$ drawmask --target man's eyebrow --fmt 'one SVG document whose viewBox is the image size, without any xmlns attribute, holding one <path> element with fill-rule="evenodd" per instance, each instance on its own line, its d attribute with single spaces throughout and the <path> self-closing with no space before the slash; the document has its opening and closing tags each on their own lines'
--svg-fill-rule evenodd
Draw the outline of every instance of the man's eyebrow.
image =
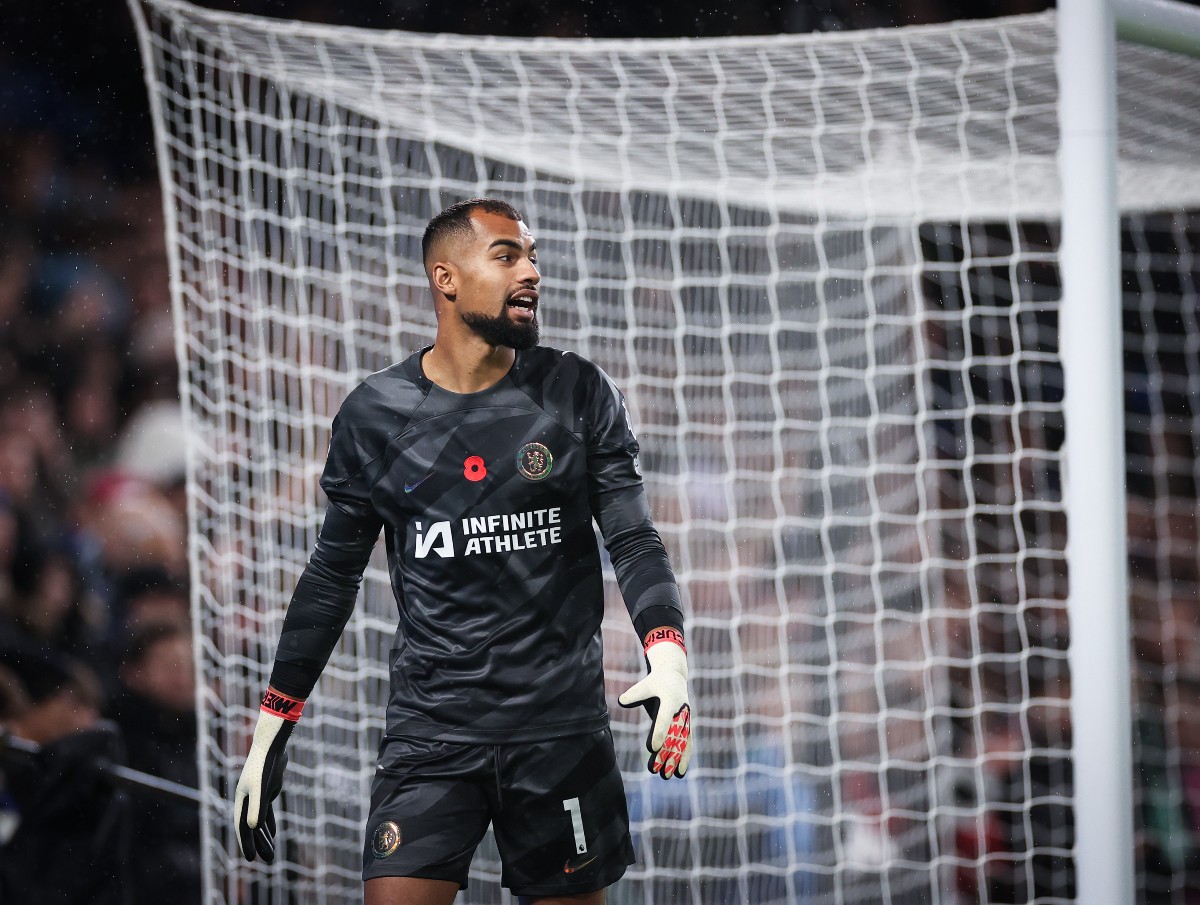
<svg viewBox="0 0 1200 905">
<path fill-rule="evenodd" d="M 502 238 L 494 240 L 488 247 L 488 251 L 496 247 L 510 247 L 519 251 L 524 251 L 524 246 L 516 240 Z M 531 252 L 536 251 L 536 243 L 531 243 L 529 249 Z"/>
</svg>

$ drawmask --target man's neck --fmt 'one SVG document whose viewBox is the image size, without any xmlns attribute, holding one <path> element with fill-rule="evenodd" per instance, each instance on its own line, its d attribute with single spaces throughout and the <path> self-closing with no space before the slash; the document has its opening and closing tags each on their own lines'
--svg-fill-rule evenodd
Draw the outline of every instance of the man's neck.
<svg viewBox="0 0 1200 905">
<path fill-rule="evenodd" d="M 515 360 L 515 350 L 505 346 L 492 346 L 475 336 L 458 341 L 439 335 L 433 347 L 423 357 L 421 363 L 425 376 L 442 389 L 461 394 L 480 392 L 496 384 L 509 372 Z"/>
</svg>

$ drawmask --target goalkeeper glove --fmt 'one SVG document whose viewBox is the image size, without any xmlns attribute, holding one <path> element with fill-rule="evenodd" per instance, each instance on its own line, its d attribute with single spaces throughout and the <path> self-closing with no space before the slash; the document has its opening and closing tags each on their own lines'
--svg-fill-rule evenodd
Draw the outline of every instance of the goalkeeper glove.
<svg viewBox="0 0 1200 905">
<path fill-rule="evenodd" d="M 690 710 L 687 682 L 688 670 L 686 651 L 681 633 L 672 627 L 654 629 L 645 637 L 644 650 L 649 669 L 648 675 L 621 695 L 618 700 L 622 707 L 645 706 L 653 722 L 647 741 L 649 753 L 648 770 L 666 779 L 676 776 L 683 777 L 688 767 L 691 755 Z"/>
<path fill-rule="evenodd" d="M 251 747 L 236 788 L 234 806 L 236 836 L 240 852 L 247 861 L 252 862 L 258 857 L 269 864 L 275 857 L 274 838 L 277 828 L 271 803 L 279 796 L 288 758 L 284 749 L 287 741 L 304 707 L 304 702 L 268 688 L 263 700 Z"/>
</svg>

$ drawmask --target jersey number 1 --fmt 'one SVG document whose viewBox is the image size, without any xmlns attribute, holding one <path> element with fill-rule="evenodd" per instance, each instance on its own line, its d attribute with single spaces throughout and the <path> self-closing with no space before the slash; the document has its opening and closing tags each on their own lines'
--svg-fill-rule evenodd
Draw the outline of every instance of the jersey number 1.
<svg viewBox="0 0 1200 905">
<path fill-rule="evenodd" d="M 563 808 L 570 813 L 573 828 L 577 854 L 586 853 L 587 849 L 579 798 L 563 800 Z"/>
</svg>

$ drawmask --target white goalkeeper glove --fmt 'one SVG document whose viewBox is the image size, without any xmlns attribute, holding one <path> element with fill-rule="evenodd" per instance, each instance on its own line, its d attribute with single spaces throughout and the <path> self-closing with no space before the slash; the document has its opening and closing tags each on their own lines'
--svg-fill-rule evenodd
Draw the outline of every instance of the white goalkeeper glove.
<svg viewBox="0 0 1200 905">
<path fill-rule="evenodd" d="M 649 669 L 649 675 L 620 695 L 618 701 L 624 707 L 645 706 L 653 722 L 646 742 L 650 754 L 648 770 L 667 780 L 673 776 L 683 777 L 690 763 L 691 749 L 690 704 L 687 684 L 688 670 L 686 651 L 681 632 L 669 627 L 652 630 L 646 637 L 644 649 Z"/>
<path fill-rule="evenodd" d="M 234 804 L 235 834 L 241 854 L 250 863 L 258 857 L 269 864 L 275 856 L 274 838 L 276 827 L 272 804 L 280 793 L 288 758 L 285 745 L 303 709 L 304 702 L 268 688 L 263 700 L 251 747 L 236 787 Z"/>
</svg>

